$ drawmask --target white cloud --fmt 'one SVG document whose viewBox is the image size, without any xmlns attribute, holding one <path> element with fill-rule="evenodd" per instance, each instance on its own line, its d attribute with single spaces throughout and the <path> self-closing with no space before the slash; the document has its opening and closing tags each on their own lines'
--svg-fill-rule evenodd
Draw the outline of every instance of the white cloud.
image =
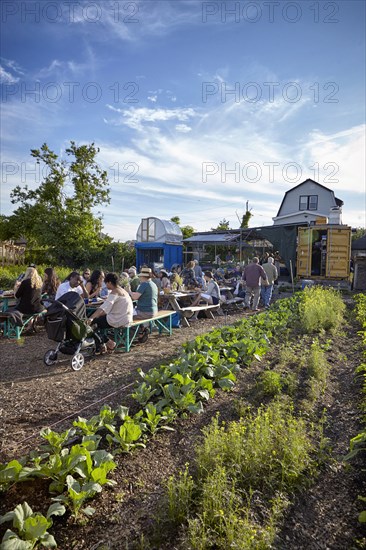
<svg viewBox="0 0 366 550">
<path fill-rule="evenodd" d="M 183 133 L 187 133 L 191 132 L 192 128 L 188 126 L 185 124 L 179 124 L 175 126 L 175 129 L 179 132 Z"/>
<path fill-rule="evenodd" d="M 197 113 L 193 108 L 172 109 L 167 109 L 159 108 L 155 109 L 147 108 L 142 108 L 118 109 L 108 104 L 109 109 L 120 114 L 122 116 L 116 122 L 125 125 L 136 130 L 142 131 L 146 127 L 146 123 L 154 123 L 165 122 L 173 120 L 186 121 L 190 118 L 196 117 Z"/>
<path fill-rule="evenodd" d="M 6 71 L 1 65 L 0 68 L 0 83 L 3 84 L 7 85 L 11 84 L 15 84 L 20 81 L 19 77 L 17 77 L 13 76 L 10 72 Z"/>
<path fill-rule="evenodd" d="M 157 100 L 157 95 L 152 95 L 154 96 L 148 96 L 147 99 L 152 102 L 155 103 Z"/>
</svg>

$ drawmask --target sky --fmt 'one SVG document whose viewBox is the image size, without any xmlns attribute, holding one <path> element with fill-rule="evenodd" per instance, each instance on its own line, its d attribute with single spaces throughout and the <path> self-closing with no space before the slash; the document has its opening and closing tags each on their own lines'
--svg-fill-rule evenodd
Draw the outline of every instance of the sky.
<svg viewBox="0 0 366 550">
<path fill-rule="evenodd" d="M 108 173 L 111 203 L 95 211 L 103 217 L 104 232 L 119 241 L 134 240 L 141 218 L 154 216 L 165 220 L 178 215 L 182 225 L 190 225 L 197 231 L 208 231 L 225 218 L 234 230 L 248 206 L 252 214 L 250 226 L 272 225 L 285 192 L 310 177 L 330 189 L 344 202 L 342 221 L 355 227 L 366 227 L 365 142 L 365 1 L 251 1 L 203 2 L 195 0 L 57 1 L 1 1 L 0 77 L 1 81 L 1 214 L 11 215 L 10 191 L 17 185 L 37 187 L 44 176 L 29 152 L 45 143 L 63 159 L 71 139 L 78 144 L 94 143 L 100 150 L 96 160 Z"/>
</svg>

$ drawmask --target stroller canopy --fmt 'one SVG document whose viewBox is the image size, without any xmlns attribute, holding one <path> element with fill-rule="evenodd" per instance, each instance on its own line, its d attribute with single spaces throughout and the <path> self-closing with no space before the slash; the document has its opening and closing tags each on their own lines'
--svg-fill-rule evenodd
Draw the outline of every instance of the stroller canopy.
<svg viewBox="0 0 366 550">
<path fill-rule="evenodd" d="M 64 306 L 76 316 L 80 319 L 86 319 L 86 309 L 84 301 L 77 292 L 70 291 L 61 296 L 58 300 L 55 301 L 48 307 L 46 316 L 51 315 L 61 315 L 65 310 Z"/>
</svg>

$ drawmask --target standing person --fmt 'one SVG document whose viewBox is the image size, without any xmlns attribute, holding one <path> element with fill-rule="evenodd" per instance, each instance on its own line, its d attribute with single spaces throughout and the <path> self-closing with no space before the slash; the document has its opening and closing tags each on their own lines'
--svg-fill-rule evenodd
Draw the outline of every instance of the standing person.
<svg viewBox="0 0 366 550">
<path fill-rule="evenodd" d="M 18 302 L 15 307 L 16 310 L 24 314 L 32 315 L 37 313 L 41 313 L 45 309 L 41 301 L 41 297 L 42 279 L 39 275 L 36 269 L 32 267 L 28 267 L 20 284 L 15 293 L 15 297 L 17 298 Z"/>
<path fill-rule="evenodd" d="M 158 289 L 155 283 L 151 280 L 153 273 L 151 269 L 147 267 L 142 267 L 139 274 L 140 284 L 136 292 L 130 291 L 131 300 L 137 300 L 136 311 L 136 315 L 134 315 L 134 319 L 150 319 L 158 310 Z"/>
<path fill-rule="evenodd" d="M 266 263 L 265 262 L 262 266 L 267 276 L 267 284 L 262 285 L 261 292 L 261 296 L 264 303 L 265 309 L 269 308 L 272 296 L 273 288 L 274 284 L 278 277 L 277 269 L 274 264 L 274 257 L 269 256 Z"/>
<path fill-rule="evenodd" d="M 261 280 L 267 281 L 267 276 L 262 266 L 259 265 L 259 257 L 254 257 L 251 263 L 245 267 L 243 274 L 243 280 L 246 284 L 245 307 L 250 308 L 251 299 L 253 296 L 252 311 L 258 311 L 258 304 L 260 296 Z"/>
<path fill-rule="evenodd" d="M 127 326 L 133 321 L 133 304 L 128 292 L 118 285 L 118 275 L 115 273 L 108 273 L 105 277 L 105 283 L 109 292 L 107 297 L 103 304 L 93 313 L 88 320 L 88 324 L 96 324 L 98 329 L 103 330 L 101 329 L 115 328 Z M 115 341 L 108 339 L 105 335 L 101 335 L 101 339 L 104 345 L 101 349 L 102 352 L 107 351 L 111 352 L 115 349 L 116 345 Z"/>
<path fill-rule="evenodd" d="M 280 267 L 281 257 L 278 250 L 274 254 L 274 264 L 277 270 L 278 276 L 279 278 L 280 274 Z M 275 282 L 276 285 L 278 285 L 278 277 L 277 280 Z"/>
<path fill-rule="evenodd" d="M 86 284 L 85 287 L 89 295 L 89 299 L 95 298 L 99 296 L 102 289 L 103 288 L 104 274 L 102 271 L 98 270 L 94 270 L 91 275 L 89 280 Z"/>
<path fill-rule="evenodd" d="M 42 295 L 47 295 L 44 298 L 44 304 L 47 308 L 55 299 L 57 290 L 60 285 L 60 281 L 57 276 L 55 270 L 50 267 L 45 269 L 43 283 L 41 291 Z"/>
<path fill-rule="evenodd" d="M 81 296 L 86 299 L 89 298 L 89 295 L 84 284 L 83 279 L 78 272 L 72 271 L 63 283 L 58 287 L 55 298 L 57 300 L 63 295 L 68 292 L 73 291 L 77 292 Z"/>
</svg>

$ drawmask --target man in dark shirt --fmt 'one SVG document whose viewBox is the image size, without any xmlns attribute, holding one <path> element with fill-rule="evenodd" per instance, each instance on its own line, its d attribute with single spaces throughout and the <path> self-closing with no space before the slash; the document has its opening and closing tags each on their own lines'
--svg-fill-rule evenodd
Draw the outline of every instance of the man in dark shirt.
<svg viewBox="0 0 366 550">
<path fill-rule="evenodd" d="M 259 257 L 254 257 L 249 265 L 245 267 L 243 274 L 243 280 L 246 286 L 245 307 L 250 308 L 250 302 L 253 297 L 252 309 L 257 312 L 258 306 L 260 296 L 261 284 L 261 280 L 267 281 L 267 277 L 265 272 L 263 268 L 259 263 Z"/>
</svg>

